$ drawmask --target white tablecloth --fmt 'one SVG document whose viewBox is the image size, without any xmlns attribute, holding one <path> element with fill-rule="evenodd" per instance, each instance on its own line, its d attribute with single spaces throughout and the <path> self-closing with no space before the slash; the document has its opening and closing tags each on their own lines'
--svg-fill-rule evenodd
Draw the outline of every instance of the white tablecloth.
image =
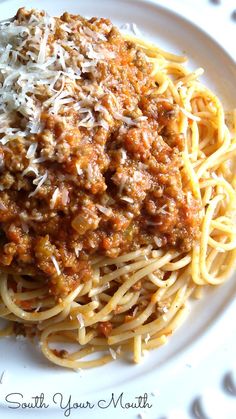
<svg viewBox="0 0 236 419">
<path fill-rule="evenodd" d="M 213 37 L 229 52 L 232 57 L 236 60 L 236 19 L 231 18 L 234 10 L 236 11 L 236 0 L 219 0 L 219 4 L 215 4 L 213 0 L 153 0 L 158 4 L 166 7 L 184 16 L 199 26 Z"/>
</svg>

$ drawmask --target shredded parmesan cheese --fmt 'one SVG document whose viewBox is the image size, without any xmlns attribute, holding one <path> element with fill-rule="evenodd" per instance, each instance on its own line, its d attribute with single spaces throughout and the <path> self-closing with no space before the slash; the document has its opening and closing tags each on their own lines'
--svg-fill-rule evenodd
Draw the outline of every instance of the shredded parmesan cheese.
<svg viewBox="0 0 236 419">
<path fill-rule="evenodd" d="M 133 312 L 132 316 L 135 317 L 138 311 L 138 306 L 136 306 Z"/>
<path fill-rule="evenodd" d="M 35 196 L 42 186 L 46 180 L 47 178 L 47 171 L 43 174 L 45 175 L 40 176 L 33 180 L 33 184 L 37 186 L 35 190 L 29 194 L 29 197 Z"/>
<path fill-rule="evenodd" d="M 57 275 L 60 275 L 61 273 L 59 265 L 55 257 L 55 256 L 52 255 L 51 258 L 52 261 L 57 273 Z"/>
<path fill-rule="evenodd" d="M 7 209 L 7 208 L 0 200 L 0 210 L 6 211 Z"/>
<path fill-rule="evenodd" d="M 158 248 L 162 246 L 162 239 L 157 237 L 158 236 L 154 236 L 153 239 Z"/>
<path fill-rule="evenodd" d="M 127 158 L 127 155 L 126 150 L 125 150 L 122 148 L 120 149 L 121 155 L 120 163 L 123 164 L 124 164 Z"/>
<path fill-rule="evenodd" d="M 76 169 L 79 176 L 83 174 L 83 170 L 81 168 L 79 162 L 76 162 Z"/>
<path fill-rule="evenodd" d="M 82 249 L 82 244 L 77 244 L 74 249 L 75 251 L 76 257 L 79 257 L 79 254 Z"/>
<path fill-rule="evenodd" d="M 150 334 L 148 333 L 145 338 L 144 340 L 146 344 L 150 339 Z"/>
<path fill-rule="evenodd" d="M 80 313 L 78 313 L 77 316 L 76 315 L 78 321 L 80 325 L 80 329 L 82 329 L 84 326 L 84 318 L 82 314 Z"/>
<path fill-rule="evenodd" d="M 57 200 L 60 194 L 59 188 L 56 188 L 52 196 L 50 203 L 50 207 L 52 210 L 55 206 Z"/>
<path fill-rule="evenodd" d="M 101 205 L 98 204 L 96 205 L 100 212 L 101 212 L 107 216 L 110 216 L 112 213 L 112 209 L 110 208 L 105 207 Z"/>
<path fill-rule="evenodd" d="M 122 198 L 121 196 L 121 200 L 125 201 L 129 203 L 134 203 L 134 200 L 131 198 L 127 196 L 123 196 Z"/>
<path fill-rule="evenodd" d="M 29 147 L 29 148 L 27 152 L 26 157 L 28 159 L 32 159 L 30 158 L 34 157 L 38 144 L 36 143 L 32 143 Z"/>
<path fill-rule="evenodd" d="M 113 359 L 116 360 L 117 358 L 117 354 L 115 350 L 111 348 L 109 348 L 109 351 Z"/>
</svg>

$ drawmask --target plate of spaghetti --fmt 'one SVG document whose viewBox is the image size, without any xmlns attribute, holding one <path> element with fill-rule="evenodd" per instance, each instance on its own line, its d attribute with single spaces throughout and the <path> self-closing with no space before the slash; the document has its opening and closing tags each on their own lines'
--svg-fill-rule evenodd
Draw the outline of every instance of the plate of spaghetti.
<svg viewBox="0 0 236 419">
<path fill-rule="evenodd" d="M 230 58 L 217 44 L 196 28 L 175 15 L 149 3 L 137 2 L 134 7 L 129 1 L 124 12 L 124 1 L 102 1 L 95 5 L 89 1 L 79 3 L 58 1 L 55 5 L 35 1 L 33 10 L 16 1 L 0 5 L 4 19 L 0 24 L 0 285 L 1 348 L 7 348 L 12 356 L 19 342 L 14 337 L 25 337 L 23 362 L 49 379 L 68 376 L 68 371 L 89 369 L 88 380 L 93 380 L 98 371 L 121 371 L 114 382 L 130 379 L 165 364 L 206 329 L 233 292 L 233 279 L 229 280 L 236 266 L 236 180 L 234 166 L 236 147 L 236 113 L 231 95 L 235 73 Z M 222 85 L 218 74 L 224 66 L 226 71 Z M 185 31 L 191 31 L 192 39 L 184 36 Z M 148 359 L 143 361 L 144 355 L 151 351 Z M 131 364 L 140 364 L 138 372 Z M 185 319 L 184 325 L 175 333 Z"/>
</svg>

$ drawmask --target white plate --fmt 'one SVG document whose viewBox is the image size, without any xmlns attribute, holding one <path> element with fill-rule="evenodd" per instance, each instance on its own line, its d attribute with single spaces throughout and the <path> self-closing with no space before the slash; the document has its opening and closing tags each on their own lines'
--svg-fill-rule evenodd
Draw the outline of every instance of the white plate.
<svg viewBox="0 0 236 419">
<path fill-rule="evenodd" d="M 52 398 L 57 391 L 64 395 L 64 405 L 70 394 L 74 403 L 85 399 L 96 404 L 93 409 L 79 409 L 72 411 L 71 417 L 86 417 L 103 418 L 111 415 L 115 418 L 122 414 L 132 418 L 146 410 L 149 418 L 171 417 L 176 418 L 190 417 L 189 408 L 194 398 L 201 392 L 205 398 L 204 409 L 211 409 L 210 399 L 204 388 L 220 385 L 212 380 L 219 380 L 219 374 L 226 373 L 233 362 L 236 345 L 231 338 L 234 326 L 231 321 L 236 305 L 233 301 L 236 291 L 235 281 L 233 277 L 226 285 L 209 290 L 208 297 L 194 303 L 191 308 L 191 313 L 184 325 L 176 332 L 167 345 L 149 354 L 142 364 L 138 366 L 118 362 L 93 370 L 76 373 L 49 364 L 40 353 L 38 348 L 27 342 L 21 342 L 10 339 L 0 340 L 0 372 L 6 370 L 0 390 L 0 415 L 13 417 L 22 415 L 26 417 L 41 416 L 62 417 L 65 412 L 54 404 Z M 35 0 L 28 2 L 14 0 L 0 3 L 0 20 L 14 15 L 18 7 L 26 5 L 46 10 L 53 15 L 58 15 L 65 10 L 86 16 L 99 16 L 108 17 L 117 25 L 128 22 L 135 22 L 145 37 L 154 41 L 161 47 L 174 52 L 189 55 L 189 68 L 204 67 L 205 71 L 204 82 L 220 96 L 226 109 L 236 105 L 232 94 L 235 86 L 235 70 L 233 61 L 227 54 L 213 39 L 181 17 L 150 2 L 126 0 L 72 0 L 62 1 Z M 119 402 L 117 408 L 102 409 L 97 407 L 96 402 L 100 399 L 110 400 L 112 392 L 118 397 L 124 391 L 123 400 L 132 403 L 134 397 L 147 392 L 152 408 L 122 409 Z M 44 391 L 49 408 L 10 410 L 5 400 L 6 394 L 15 392 L 22 393 L 25 401 Z M 11 400 L 19 401 L 19 396 L 12 396 Z M 230 342 L 228 346 L 221 346 L 225 342 Z M 181 417 L 176 409 L 179 405 Z M 225 415 L 220 418 L 231 418 Z M 155 395 L 158 389 L 159 396 Z"/>
</svg>

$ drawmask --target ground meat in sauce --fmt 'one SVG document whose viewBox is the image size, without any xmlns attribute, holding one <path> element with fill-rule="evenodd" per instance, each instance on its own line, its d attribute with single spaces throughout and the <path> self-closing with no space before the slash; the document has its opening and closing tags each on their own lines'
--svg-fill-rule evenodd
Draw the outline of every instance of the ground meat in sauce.
<svg viewBox="0 0 236 419">
<path fill-rule="evenodd" d="M 51 291 L 56 296 L 64 296 L 79 283 L 88 280 L 91 275 L 90 256 L 96 254 L 105 255 L 111 258 L 149 244 L 156 248 L 175 248 L 185 253 L 191 249 L 198 234 L 199 226 L 199 206 L 187 184 L 183 184 L 181 155 L 184 145 L 184 136 L 178 132 L 176 121 L 179 114 L 178 107 L 157 94 L 157 87 L 151 75 L 152 67 L 144 54 L 131 42 L 125 40 L 109 20 L 100 18 L 85 19 L 66 13 L 60 18 L 56 18 L 53 32 L 48 37 L 49 51 L 55 41 L 59 42 L 68 53 L 66 68 L 77 66 L 81 71 L 71 95 L 78 106 L 66 105 L 58 112 L 51 112 L 44 104 L 48 98 L 45 90 L 36 96 L 42 107 L 40 132 L 28 134 L 27 138 L 17 137 L 0 147 L 0 265 L 3 270 L 31 275 L 38 274 L 47 280 Z M 38 143 L 33 159 L 41 159 L 34 164 L 41 179 L 46 173 L 46 179 L 36 193 L 35 172 L 27 169 L 29 165 L 27 154 L 30 144 Z M 16 19 L 18 24 L 27 25 L 32 13 L 20 8 Z M 21 130 L 24 120 L 15 114 L 14 127 Z M 101 334 L 105 335 L 109 333 L 107 324 L 100 324 Z M 58 81 L 53 87 L 59 91 L 63 85 Z M 31 49 L 26 41 L 22 54 Z"/>
</svg>

